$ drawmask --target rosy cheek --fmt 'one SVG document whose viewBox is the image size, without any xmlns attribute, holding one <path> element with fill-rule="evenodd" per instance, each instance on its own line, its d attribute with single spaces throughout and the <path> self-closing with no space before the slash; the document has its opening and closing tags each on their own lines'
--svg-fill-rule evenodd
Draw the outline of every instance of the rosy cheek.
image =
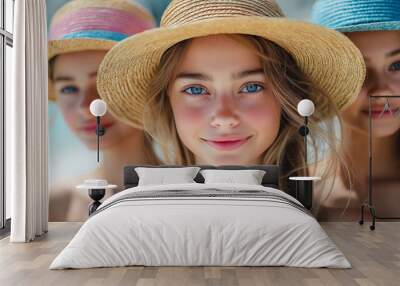
<svg viewBox="0 0 400 286">
<path fill-rule="evenodd" d="M 368 101 L 368 89 L 364 87 L 363 87 L 357 97 L 354 102 L 361 104 L 363 103 L 367 103 Z"/>
<path fill-rule="evenodd" d="M 104 122 L 111 123 L 118 123 L 120 122 L 116 119 L 115 119 L 113 115 L 110 114 L 112 113 L 107 112 L 109 113 L 107 113 L 103 116 L 101 120 Z"/>
<path fill-rule="evenodd" d="M 348 118 L 357 117 L 359 116 L 361 112 L 363 112 L 365 109 L 368 110 L 369 103 L 368 98 L 367 91 L 366 89 L 362 89 L 362 90 L 355 100 L 347 107 L 342 110 L 342 113 L 344 117 L 344 119 Z"/>
<path fill-rule="evenodd" d="M 178 103 L 173 106 L 173 111 L 176 124 L 179 130 L 185 130 L 185 132 L 194 132 L 204 124 L 207 112 L 207 109 L 203 107 L 194 107 L 188 104 L 182 103 Z"/>
<path fill-rule="evenodd" d="M 77 107 L 70 101 L 66 101 L 60 100 L 58 103 L 59 108 L 67 125 L 72 129 L 77 129 L 79 116 Z"/>
<path fill-rule="evenodd" d="M 254 127 L 259 129 L 267 127 L 272 126 L 278 125 L 278 129 L 279 128 L 281 109 L 279 103 L 275 99 L 269 98 L 269 99 L 251 103 L 252 104 L 243 104 L 240 108 L 243 119 L 246 118 L 245 120 L 251 123 Z"/>
<path fill-rule="evenodd" d="M 354 102 L 353 104 L 346 108 L 341 112 L 342 116 L 343 119 L 347 121 L 349 120 L 351 121 L 355 120 L 355 119 L 358 115 L 358 109 L 356 104 Z"/>
</svg>

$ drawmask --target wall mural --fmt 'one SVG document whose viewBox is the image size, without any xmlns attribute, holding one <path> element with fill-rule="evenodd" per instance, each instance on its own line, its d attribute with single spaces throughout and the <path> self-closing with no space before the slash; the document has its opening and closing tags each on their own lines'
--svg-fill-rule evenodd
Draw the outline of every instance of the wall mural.
<svg viewBox="0 0 400 286">
<path fill-rule="evenodd" d="M 315 24 L 297 22 L 299 29 L 278 26 L 270 30 L 259 28 L 257 21 L 246 23 L 246 29 L 237 26 L 234 34 L 225 32 L 227 24 L 213 27 L 214 35 L 209 35 L 210 27 L 201 17 L 169 14 L 161 16 L 169 1 L 93 0 L 52 1 L 48 2 L 49 71 L 50 197 L 50 221 L 82 221 L 87 219 L 89 203 L 93 208 L 103 196 L 107 198 L 123 189 L 123 167 L 129 165 L 280 165 L 279 189 L 292 194 L 298 183 L 292 177 L 315 178 L 312 211 L 320 220 L 359 220 L 362 203 L 368 208 L 368 189 L 372 190 L 374 208 L 378 217 L 400 217 L 399 197 L 400 173 L 400 97 L 400 34 L 399 29 L 343 30 L 326 20 L 327 2 L 318 1 L 312 9 L 313 1 L 278 1 L 287 16 Z M 187 21 L 201 22 L 197 29 L 188 27 Z M 321 27 L 316 24 L 343 32 L 346 37 Z M 273 8 L 274 17 L 283 15 L 281 9 Z M 94 185 L 89 197 L 86 184 Z M 312 104 L 304 106 L 298 104 L 305 99 Z M 344 49 L 330 49 L 336 44 Z M 104 194 L 92 190 L 106 189 Z"/>
</svg>

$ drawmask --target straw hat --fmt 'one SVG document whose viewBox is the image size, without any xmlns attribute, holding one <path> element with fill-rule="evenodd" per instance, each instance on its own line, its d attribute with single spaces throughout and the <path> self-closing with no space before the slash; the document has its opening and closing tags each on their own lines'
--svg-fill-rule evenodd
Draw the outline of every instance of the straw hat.
<svg viewBox="0 0 400 286">
<path fill-rule="evenodd" d="M 311 15 L 313 22 L 341 32 L 373 31 L 392 30 L 400 30 L 400 0 L 318 0 L 313 7 Z"/>
<path fill-rule="evenodd" d="M 61 54 L 73 52 L 93 50 L 109 50 L 118 42 L 130 36 L 148 29 L 156 27 L 155 21 L 151 14 L 138 4 L 124 0 L 74 0 L 69 2 L 57 11 L 52 20 L 49 30 L 48 57 L 49 61 L 56 56 Z M 54 90 L 49 77 L 49 100 L 55 100 Z"/>
<path fill-rule="evenodd" d="M 327 93 L 339 108 L 346 106 L 355 98 L 361 88 L 365 75 L 365 65 L 360 52 L 345 36 L 337 32 L 309 23 L 287 19 L 276 4 L 269 0 L 173 0 L 164 12 L 160 28 L 149 30 L 124 40 L 110 50 L 100 66 L 97 79 L 98 90 L 101 98 L 107 102 L 110 111 L 121 120 L 136 127 L 142 127 L 143 111 L 149 95 L 149 87 L 164 52 L 173 45 L 184 40 L 197 37 L 219 34 L 245 34 L 259 36 L 272 41 L 279 45 L 292 55 L 301 69 L 316 85 Z M 318 109 L 318 98 L 311 98 L 314 102 Z"/>
</svg>

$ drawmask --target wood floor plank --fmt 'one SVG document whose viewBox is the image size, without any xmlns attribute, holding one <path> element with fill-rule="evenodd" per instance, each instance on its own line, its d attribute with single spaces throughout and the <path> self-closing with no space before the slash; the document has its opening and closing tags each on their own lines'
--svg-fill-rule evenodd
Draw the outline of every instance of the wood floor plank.
<svg viewBox="0 0 400 286">
<path fill-rule="evenodd" d="M 359 226 L 356 222 L 325 222 L 321 224 L 332 240 L 336 243 L 352 264 L 353 269 L 316 269 L 281 267 L 145 267 L 141 266 L 76 270 L 62 270 L 52 271 L 48 269 L 51 262 L 68 243 L 79 229 L 82 223 L 51 223 L 49 233 L 31 243 L 10 243 L 8 238 L 0 240 L 0 286 L 41 286 L 52 285 L 63 286 L 82 285 L 86 286 L 101 285 L 170 286 L 192 285 L 197 286 L 218 286 L 222 285 L 233 286 L 297 285 L 314 286 L 326 285 L 371 286 L 398 286 L 400 267 L 400 221 L 378 222 L 376 230 L 371 232 L 368 225 Z"/>
</svg>

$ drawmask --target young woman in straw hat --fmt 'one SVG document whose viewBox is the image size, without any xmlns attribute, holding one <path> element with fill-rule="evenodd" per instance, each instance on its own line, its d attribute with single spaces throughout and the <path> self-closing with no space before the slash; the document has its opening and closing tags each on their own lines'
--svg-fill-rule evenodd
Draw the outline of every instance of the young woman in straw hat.
<svg viewBox="0 0 400 286">
<path fill-rule="evenodd" d="M 100 95 L 118 117 L 144 127 L 162 147 L 167 163 L 184 164 L 211 164 L 215 165 L 232 164 L 279 164 L 282 170 L 281 187 L 286 188 L 288 175 L 308 174 L 304 158 L 303 138 L 297 133 L 303 122 L 296 109 L 299 100 L 307 98 L 313 100 L 317 109 L 311 119 L 313 146 L 318 149 L 315 139 L 320 138 L 335 148 L 328 131 L 319 127 L 316 122 L 336 114 L 337 110 L 348 105 L 361 87 L 364 76 L 364 65 L 360 53 L 352 43 L 339 33 L 314 25 L 284 18 L 280 9 L 273 1 L 259 0 L 206 0 L 175 0 L 170 3 L 163 15 L 160 28 L 141 33 L 118 44 L 107 54 L 100 67 L 98 81 Z"/>
<path fill-rule="evenodd" d="M 313 21 L 327 27 L 344 33 L 360 50 L 365 60 L 367 69 L 367 76 L 362 88 L 356 100 L 341 112 L 343 120 L 343 142 L 341 153 L 346 156 L 353 175 L 351 181 L 345 180 L 342 175 L 342 170 L 337 170 L 340 180 L 336 180 L 333 194 L 323 202 L 324 210 L 321 216 L 331 218 L 337 216 L 343 209 L 350 199 L 349 209 L 344 216 L 348 218 L 359 218 L 360 205 L 366 200 L 368 191 L 368 143 L 369 115 L 369 96 L 400 96 L 400 1 L 374 0 L 324 0 L 315 2 L 312 13 Z M 373 178 L 374 200 L 378 216 L 400 216 L 399 207 L 400 191 L 400 98 L 379 99 L 372 101 L 372 132 Z"/>
<path fill-rule="evenodd" d="M 124 0 L 75 0 L 69 2 L 56 12 L 51 23 L 49 37 L 49 90 L 50 100 L 54 100 L 58 106 L 67 124 L 72 131 L 88 148 L 93 149 L 97 148 L 95 130 L 96 126 L 95 117 L 89 112 L 89 105 L 94 99 L 99 98 L 96 86 L 97 71 L 101 62 L 107 51 L 119 41 L 129 36 L 156 26 L 151 14 L 139 6 Z M 83 180 L 96 178 L 105 179 L 114 184 L 122 185 L 123 167 L 128 164 L 156 164 L 158 160 L 152 150 L 152 143 L 142 130 L 133 127 L 117 119 L 109 112 L 102 119 L 101 123 L 106 129 L 106 133 L 101 139 L 102 162 L 93 172 L 74 178 L 66 178 L 52 186 L 50 194 L 50 220 L 83 220 L 87 218 L 89 199 L 87 193 L 75 191 L 75 186 L 83 182 Z"/>
</svg>

